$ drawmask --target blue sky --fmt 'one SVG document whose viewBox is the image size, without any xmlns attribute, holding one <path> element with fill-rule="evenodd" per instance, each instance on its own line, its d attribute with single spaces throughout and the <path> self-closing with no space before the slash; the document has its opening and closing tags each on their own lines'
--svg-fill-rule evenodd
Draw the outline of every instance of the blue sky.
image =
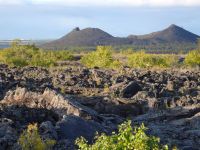
<svg viewBox="0 0 200 150">
<path fill-rule="evenodd" d="M 200 0 L 166 0 L 142 0 L 104 0 L 106 1 L 98 0 L 26 0 L 0 0 L 0 39 L 13 39 L 17 38 L 30 39 L 55 39 L 60 37 L 71 31 L 75 27 L 85 28 L 88 27 L 97 27 L 115 36 L 127 36 L 130 34 L 143 34 L 148 33 L 166 28 L 171 24 L 176 24 L 194 33 L 200 35 Z"/>
</svg>

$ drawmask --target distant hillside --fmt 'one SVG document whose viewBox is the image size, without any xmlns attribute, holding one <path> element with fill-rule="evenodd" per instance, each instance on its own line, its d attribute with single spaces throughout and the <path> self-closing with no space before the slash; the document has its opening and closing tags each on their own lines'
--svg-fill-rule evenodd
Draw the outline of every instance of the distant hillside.
<svg viewBox="0 0 200 150">
<path fill-rule="evenodd" d="M 180 27 L 173 24 L 167 28 L 161 31 L 155 32 L 149 34 L 138 36 L 131 35 L 127 37 L 130 38 L 136 39 L 135 38 L 143 40 L 148 40 L 152 42 L 155 41 L 159 42 L 168 43 L 180 42 L 184 43 L 185 42 L 192 43 L 196 42 L 199 36 L 188 31 Z"/>
<path fill-rule="evenodd" d="M 199 36 L 188 31 L 182 28 L 175 25 L 172 25 L 167 28 L 161 31 L 150 33 L 152 34 L 141 35 L 139 36 L 135 35 L 131 35 L 127 37 L 115 37 L 98 28 L 88 28 L 80 30 L 78 27 L 76 28 L 66 35 L 57 40 L 42 45 L 43 48 L 50 49 L 66 49 L 69 47 L 81 47 L 81 46 L 85 47 L 89 47 L 93 46 L 94 47 L 98 45 L 105 45 L 120 46 L 124 45 L 135 46 L 152 46 L 152 44 L 155 48 L 155 45 L 159 46 L 162 44 L 180 44 L 184 43 L 191 44 L 197 43 L 196 42 L 199 37 Z"/>
<path fill-rule="evenodd" d="M 21 44 L 35 44 L 37 46 L 42 45 L 46 43 L 53 41 L 51 40 L 21 40 Z M 10 46 L 13 41 L 14 40 L 0 40 L 0 49 L 6 48 L 10 47 Z"/>
</svg>

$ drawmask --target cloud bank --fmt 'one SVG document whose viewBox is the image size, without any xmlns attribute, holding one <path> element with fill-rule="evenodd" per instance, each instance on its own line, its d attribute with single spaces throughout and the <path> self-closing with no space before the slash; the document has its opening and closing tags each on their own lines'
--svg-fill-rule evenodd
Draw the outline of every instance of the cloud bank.
<svg viewBox="0 0 200 150">
<path fill-rule="evenodd" d="M 0 0 L 0 5 L 16 5 L 23 4 L 42 5 L 52 5 L 71 6 L 111 6 L 109 7 L 116 6 L 128 7 L 132 6 L 136 7 L 141 6 L 160 7 L 180 6 L 186 6 L 184 7 L 195 6 L 200 6 L 200 0 L 103 0 L 105 1 L 99 0 Z"/>
</svg>

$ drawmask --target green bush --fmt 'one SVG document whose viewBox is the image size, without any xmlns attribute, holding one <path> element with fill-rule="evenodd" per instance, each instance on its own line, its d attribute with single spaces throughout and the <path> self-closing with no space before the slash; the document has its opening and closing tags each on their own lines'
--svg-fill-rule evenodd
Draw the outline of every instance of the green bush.
<svg viewBox="0 0 200 150">
<path fill-rule="evenodd" d="M 33 45 L 21 45 L 19 41 L 14 41 L 11 45 L 11 47 L 9 48 L 4 49 L 0 51 L 0 61 L 11 66 L 17 66 L 21 67 L 26 66 L 37 66 L 46 67 L 55 66 L 58 60 L 59 61 L 71 60 L 74 57 L 67 51 L 47 51 L 40 49 Z"/>
<path fill-rule="evenodd" d="M 89 145 L 87 141 L 82 137 L 77 139 L 75 143 L 79 148 L 81 150 L 168 150 L 168 146 L 166 145 L 161 145 L 160 142 L 159 138 L 153 136 L 149 136 L 144 132 L 148 129 L 142 124 L 140 127 L 133 129 L 131 126 L 131 121 L 127 121 L 119 126 L 119 130 L 118 133 L 112 133 L 111 137 L 104 134 L 98 135 L 95 138 L 95 143 L 91 145 Z"/>
<path fill-rule="evenodd" d="M 56 141 L 54 140 L 48 140 L 50 139 L 43 141 L 41 138 L 39 134 L 37 124 L 32 124 L 28 125 L 28 126 L 27 130 L 23 131 L 23 133 L 21 134 L 19 139 L 18 142 L 22 149 L 23 150 L 49 150 L 55 145 Z"/>
<path fill-rule="evenodd" d="M 129 55 L 134 53 L 135 51 L 131 48 L 127 48 L 129 49 L 124 49 L 120 51 L 120 54 L 128 56 Z"/>
<path fill-rule="evenodd" d="M 191 51 L 186 55 L 185 60 L 186 61 L 184 61 L 186 65 L 193 66 L 200 66 L 200 50 L 195 50 Z"/>
<path fill-rule="evenodd" d="M 178 59 L 173 55 L 169 55 L 153 54 L 148 54 L 143 51 L 139 51 L 141 52 L 136 52 L 132 54 L 129 56 L 128 57 L 128 65 L 131 67 L 145 68 L 152 67 L 164 68 L 174 66 L 172 65 L 176 64 Z"/>
<path fill-rule="evenodd" d="M 86 66 L 90 68 L 96 67 L 105 68 L 116 68 L 121 66 L 121 64 L 118 60 L 114 60 L 113 56 L 112 55 L 112 47 L 108 46 L 97 46 L 97 47 L 96 51 L 91 52 L 86 55 L 82 57 L 81 62 Z"/>
</svg>

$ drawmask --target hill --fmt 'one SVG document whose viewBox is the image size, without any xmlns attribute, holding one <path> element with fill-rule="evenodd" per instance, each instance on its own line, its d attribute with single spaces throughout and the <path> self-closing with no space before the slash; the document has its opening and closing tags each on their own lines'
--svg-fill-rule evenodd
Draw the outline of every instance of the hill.
<svg viewBox="0 0 200 150">
<path fill-rule="evenodd" d="M 171 25 L 167 28 L 161 31 L 155 32 L 149 34 L 143 35 L 130 35 L 127 37 L 115 37 L 104 31 L 100 29 L 96 28 L 88 28 L 80 30 L 78 27 L 73 30 L 69 33 L 57 40 L 42 45 L 43 48 L 48 49 L 66 49 L 70 47 L 94 47 L 98 45 L 105 45 L 120 46 L 124 45 L 135 46 L 150 46 L 155 45 L 159 46 L 162 44 L 181 44 L 185 43 L 190 45 L 196 43 L 199 36 L 188 31 L 180 27 L 173 24 L 174 25 Z"/>
<path fill-rule="evenodd" d="M 143 40 L 155 41 L 160 42 L 166 43 L 183 42 L 193 43 L 196 42 L 199 37 L 199 36 L 188 31 L 176 25 L 172 24 L 167 28 L 161 31 L 155 32 L 149 34 L 138 36 L 131 35 L 127 37 L 130 38 L 135 38 Z"/>
<path fill-rule="evenodd" d="M 70 46 L 89 46 L 104 45 L 108 45 L 114 41 L 115 41 L 115 38 L 111 35 L 107 33 L 100 29 L 96 28 L 88 28 L 80 30 L 78 27 L 74 29 L 71 32 L 57 40 L 51 42 L 44 45 L 45 46 L 54 48 L 55 47 L 60 47 L 64 48 Z"/>
</svg>

